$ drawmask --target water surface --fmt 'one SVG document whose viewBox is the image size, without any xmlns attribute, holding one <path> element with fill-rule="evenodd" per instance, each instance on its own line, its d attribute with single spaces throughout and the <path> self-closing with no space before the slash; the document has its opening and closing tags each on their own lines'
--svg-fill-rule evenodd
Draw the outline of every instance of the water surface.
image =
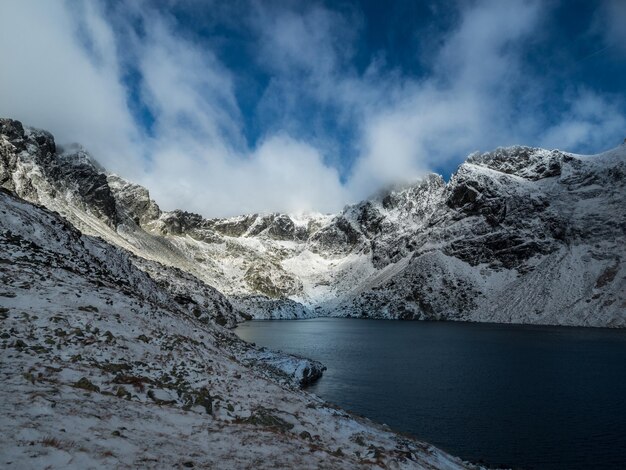
<svg viewBox="0 0 626 470">
<path fill-rule="evenodd" d="M 295 321 L 251 321 L 238 327 L 235 332 L 246 341 L 319 360 L 329 367 L 322 379 L 308 389 L 328 401 L 434 444 L 464 459 L 528 469 L 603 469 L 626 468 L 626 332 L 618 330 L 437 322 L 410 322 L 375 320 L 321 318 Z"/>
</svg>

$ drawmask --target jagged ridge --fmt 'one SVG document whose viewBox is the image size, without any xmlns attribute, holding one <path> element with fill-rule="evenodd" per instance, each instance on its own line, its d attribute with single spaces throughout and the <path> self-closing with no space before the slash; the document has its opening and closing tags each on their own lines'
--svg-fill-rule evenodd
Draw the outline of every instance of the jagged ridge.
<svg viewBox="0 0 626 470">
<path fill-rule="evenodd" d="M 492 152 L 471 155 L 447 183 L 434 174 L 408 187 L 390 188 L 335 215 L 256 214 L 224 219 L 208 219 L 182 211 L 162 212 L 144 188 L 105 172 L 83 154 L 59 154 L 50 133 L 22 128 L 16 121 L 4 120 L 0 122 L 0 183 L 25 198 L 58 211 L 84 232 L 95 234 L 134 252 L 137 256 L 178 268 L 223 292 L 237 310 L 258 318 L 339 315 L 417 319 L 442 319 L 605 326 L 625 326 L 626 316 L 624 257 L 626 213 L 624 209 L 626 150 L 624 146 L 596 157 L 583 157 L 562 152 L 525 147 L 500 148 Z"/>
</svg>

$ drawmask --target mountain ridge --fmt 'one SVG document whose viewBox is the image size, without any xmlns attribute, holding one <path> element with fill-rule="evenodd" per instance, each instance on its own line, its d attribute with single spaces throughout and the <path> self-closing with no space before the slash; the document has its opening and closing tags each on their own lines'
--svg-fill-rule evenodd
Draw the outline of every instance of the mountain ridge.
<svg viewBox="0 0 626 470">
<path fill-rule="evenodd" d="M 27 199 L 57 210 L 81 230 L 103 238 L 149 260 L 181 269 L 222 292 L 237 310 L 253 318 L 297 318 L 326 315 L 413 319 L 432 319 L 626 327 L 625 270 L 626 212 L 621 202 L 626 194 L 626 146 L 592 157 L 580 156 L 560 151 L 518 146 L 470 155 L 446 184 L 439 175 L 430 175 L 412 184 L 388 189 L 332 215 L 255 214 L 212 219 L 180 210 L 162 212 L 147 190 L 116 175 L 104 174 L 84 150 L 59 156 L 51 133 L 24 128 L 17 121 L 1 120 L 0 184 Z"/>
</svg>

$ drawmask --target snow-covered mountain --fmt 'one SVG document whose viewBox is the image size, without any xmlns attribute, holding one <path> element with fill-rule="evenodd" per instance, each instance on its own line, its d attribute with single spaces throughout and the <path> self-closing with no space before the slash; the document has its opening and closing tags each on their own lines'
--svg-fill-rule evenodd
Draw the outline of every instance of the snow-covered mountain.
<svg viewBox="0 0 626 470">
<path fill-rule="evenodd" d="M 57 149 L 50 133 L 24 127 L 14 120 L 0 120 L 0 184 L 27 200 L 54 209 L 84 233 L 100 237 L 135 254 L 135 266 L 158 277 L 156 266 L 165 265 L 179 270 L 177 278 L 198 280 L 216 288 L 215 296 L 222 294 L 221 322 L 230 325 L 247 315 L 257 318 L 288 318 L 326 315 L 415 319 L 434 319 L 626 327 L 626 203 L 626 145 L 593 157 L 526 147 L 499 148 L 493 152 L 471 155 L 447 183 L 435 174 L 406 187 L 390 188 L 335 215 L 255 214 L 223 219 L 207 219 L 184 211 L 162 212 L 143 187 L 107 173 L 81 148 Z M 193 299 L 191 286 L 180 299 Z"/>
</svg>

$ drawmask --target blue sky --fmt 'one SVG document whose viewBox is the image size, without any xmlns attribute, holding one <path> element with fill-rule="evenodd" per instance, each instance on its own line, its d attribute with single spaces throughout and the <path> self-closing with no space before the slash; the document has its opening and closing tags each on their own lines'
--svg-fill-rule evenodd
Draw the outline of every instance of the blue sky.
<svg viewBox="0 0 626 470">
<path fill-rule="evenodd" d="M 557 148 L 580 153 L 596 153 L 618 145 L 626 135 L 626 1 L 537 0 L 357 2 L 229 1 L 48 2 L 27 0 L 2 2 L 0 16 L 11 20 L 0 30 L 0 52 L 6 60 L 0 72 L 0 113 L 52 131 L 60 142 L 80 141 L 109 169 L 148 187 L 154 197 L 165 209 L 180 207 L 212 217 L 247 212 L 316 210 L 333 212 L 394 182 L 410 182 L 433 170 L 448 177 L 470 152 L 517 144 Z"/>
</svg>

